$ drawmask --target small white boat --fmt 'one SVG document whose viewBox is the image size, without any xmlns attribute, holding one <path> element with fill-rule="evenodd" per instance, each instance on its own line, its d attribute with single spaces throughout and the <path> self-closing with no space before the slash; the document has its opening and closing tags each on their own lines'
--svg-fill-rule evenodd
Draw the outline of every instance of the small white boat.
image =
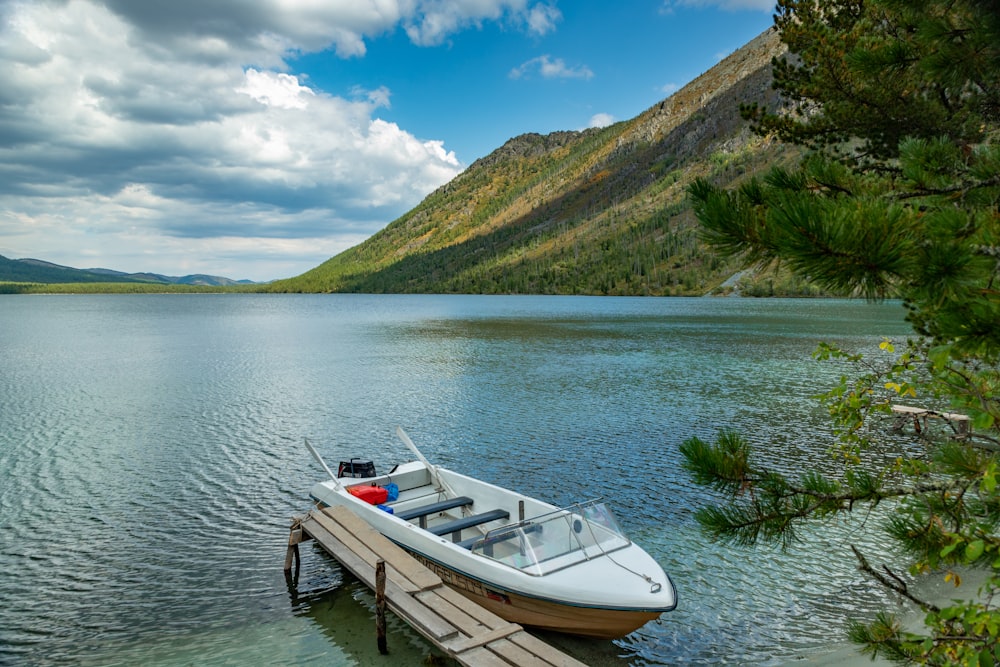
<svg viewBox="0 0 1000 667">
<path fill-rule="evenodd" d="M 320 506 L 345 506 L 385 536 L 400 545 L 459 592 L 511 622 L 542 629 L 598 638 L 620 638 L 675 607 L 678 599 L 672 581 L 655 560 L 625 536 L 611 512 L 602 502 L 592 501 L 561 508 L 428 463 L 402 430 L 396 431 L 419 460 L 400 464 L 386 474 L 376 475 L 373 466 L 365 465 L 364 477 L 336 477 L 308 442 L 307 446 L 332 478 L 312 486 L 311 495 Z"/>
</svg>

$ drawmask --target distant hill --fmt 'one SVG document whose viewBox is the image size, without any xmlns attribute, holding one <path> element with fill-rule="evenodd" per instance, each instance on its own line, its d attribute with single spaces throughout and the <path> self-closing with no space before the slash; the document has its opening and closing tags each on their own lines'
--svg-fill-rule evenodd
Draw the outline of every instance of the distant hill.
<svg viewBox="0 0 1000 667">
<path fill-rule="evenodd" d="M 686 187 L 697 177 L 707 177 L 726 185 L 796 156 L 794 149 L 753 135 L 738 114 L 739 103 L 749 101 L 774 107 L 780 102 L 772 88 L 771 59 L 784 51 L 776 32 L 769 29 L 682 89 L 631 120 L 600 129 L 517 136 L 480 160 L 372 237 L 298 277 L 274 282 L 264 288 L 272 291 L 401 293 L 412 292 L 667 295 L 689 295 L 741 288 L 726 282 L 740 268 L 708 251 L 698 240 L 697 223 L 687 202 Z"/>
<path fill-rule="evenodd" d="M 226 286 L 244 284 L 252 284 L 251 281 L 237 281 L 223 277 L 196 274 L 179 277 L 175 277 L 149 273 L 126 273 L 102 268 L 80 269 L 64 266 L 41 260 L 28 258 L 22 259 L 10 259 L 0 255 L 0 282 L 40 283 L 48 284 L 91 283 L 126 283 L 209 286 Z"/>
</svg>

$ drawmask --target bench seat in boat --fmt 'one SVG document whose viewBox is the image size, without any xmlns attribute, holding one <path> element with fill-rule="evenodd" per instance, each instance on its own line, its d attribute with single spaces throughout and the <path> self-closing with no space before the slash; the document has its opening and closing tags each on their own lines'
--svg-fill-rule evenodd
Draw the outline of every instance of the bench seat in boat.
<svg viewBox="0 0 1000 667">
<path fill-rule="evenodd" d="M 462 530 L 495 520 L 504 519 L 509 519 L 510 515 L 508 511 L 500 509 L 496 509 L 490 511 L 465 517 L 433 526 L 427 529 L 436 535 L 441 536 L 451 533 L 453 542 L 459 542 Z"/>
<path fill-rule="evenodd" d="M 502 527 L 486 535 L 476 535 L 456 543 L 463 548 L 470 549 L 480 543 L 486 555 L 492 555 L 492 545 L 500 543 L 518 537 L 518 527 L 526 534 L 541 532 L 543 525 L 536 523 L 526 523 L 519 525 L 507 526 L 507 531 Z"/>
<path fill-rule="evenodd" d="M 414 519 L 419 519 L 419 524 L 421 528 L 426 528 L 426 517 L 429 515 L 472 504 L 473 500 L 470 497 L 460 496 L 416 507 L 394 513 L 397 517 L 408 521 Z"/>
</svg>

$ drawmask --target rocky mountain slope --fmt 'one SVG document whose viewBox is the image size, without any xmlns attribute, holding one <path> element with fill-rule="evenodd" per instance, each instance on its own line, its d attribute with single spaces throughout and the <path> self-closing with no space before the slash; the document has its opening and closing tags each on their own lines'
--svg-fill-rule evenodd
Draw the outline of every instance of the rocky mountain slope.
<svg viewBox="0 0 1000 667">
<path fill-rule="evenodd" d="M 779 103 L 771 85 L 771 59 L 784 51 L 775 31 L 769 29 L 676 93 L 631 120 L 600 129 L 515 137 L 427 197 L 423 202 L 372 237 L 297 278 L 272 283 L 267 289 L 282 291 L 418 292 L 673 295 L 702 294 L 720 285 L 737 270 L 708 251 L 699 243 L 684 189 L 696 177 L 706 177 L 728 184 L 795 156 L 790 148 L 753 135 L 737 112 L 741 101 L 774 106 Z"/>
</svg>

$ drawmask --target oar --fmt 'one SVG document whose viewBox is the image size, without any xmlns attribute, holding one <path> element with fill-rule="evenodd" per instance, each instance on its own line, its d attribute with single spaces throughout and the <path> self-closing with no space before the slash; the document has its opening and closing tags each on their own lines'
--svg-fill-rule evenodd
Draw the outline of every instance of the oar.
<svg viewBox="0 0 1000 667">
<path fill-rule="evenodd" d="M 436 467 L 429 462 L 418 449 L 403 429 L 398 425 L 395 432 L 402 441 L 411 451 L 425 466 L 437 485 L 445 490 L 453 497 L 457 497 L 457 495 L 451 487 L 440 478 Z"/>
<path fill-rule="evenodd" d="M 305 437 L 304 439 L 305 444 L 311 454 L 327 473 L 334 482 L 339 491 L 342 487 L 341 483 L 339 480 L 330 469 L 317 451 Z"/>
<path fill-rule="evenodd" d="M 425 466 L 432 474 L 436 475 L 436 468 L 426 459 L 403 429 L 398 425 L 395 432 L 402 441 L 411 451 Z"/>
</svg>

